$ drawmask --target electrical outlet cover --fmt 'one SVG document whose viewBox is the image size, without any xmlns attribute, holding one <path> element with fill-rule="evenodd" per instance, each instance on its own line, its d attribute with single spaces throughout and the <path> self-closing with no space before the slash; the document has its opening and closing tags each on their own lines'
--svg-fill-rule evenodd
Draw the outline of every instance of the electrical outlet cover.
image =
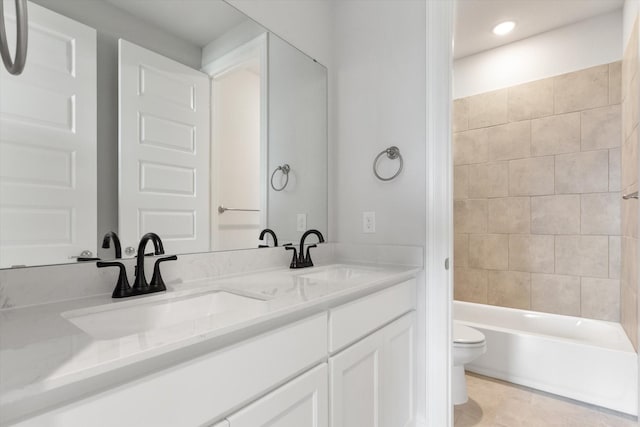
<svg viewBox="0 0 640 427">
<path fill-rule="evenodd" d="M 302 232 L 306 231 L 307 229 L 307 214 L 303 213 L 299 213 L 298 215 L 297 213 L 297 231 Z"/>
<path fill-rule="evenodd" d="M 376 227 L 375 212 L 363 212 L 363 233 L 375 233 L 376 229 Z"/>
</svg>

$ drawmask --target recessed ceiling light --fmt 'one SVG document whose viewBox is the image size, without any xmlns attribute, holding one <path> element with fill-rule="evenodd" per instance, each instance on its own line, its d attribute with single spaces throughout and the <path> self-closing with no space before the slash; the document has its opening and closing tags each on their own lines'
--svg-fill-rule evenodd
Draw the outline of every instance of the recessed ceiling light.
<svg viewBox="0 0 640 427">
<path fill-rule="evenodd" d="M 516 25 L 515 22 L 511 21 L 506 21 L 496 25 L 493 29 L 493 33 L 497 35 L 501 36 L 505 35 L 509 33 L 514 29 Z"/>
</svg>

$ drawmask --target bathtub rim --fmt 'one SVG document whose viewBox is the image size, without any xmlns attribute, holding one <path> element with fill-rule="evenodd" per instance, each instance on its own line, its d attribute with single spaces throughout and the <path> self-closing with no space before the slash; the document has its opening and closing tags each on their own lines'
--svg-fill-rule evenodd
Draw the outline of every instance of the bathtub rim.
<svg viewBox="0 0 640 427">
<path fill-rule="evenodd" d="M 453 316 L 452 320 L 469 326 L 490 329 L 505 333 L 516 333 L 529 336 L 540 337 L 556 342 L 569 343 L 597 348 L 603 350 L 638 354 L 619 322 L 594 319 L 544 312 L 493 305 L 454 300 L 453 303 Z M 511 328 L 500 326 L 490 323 L 485 323 L 474 321 L 460 320 L 455 317 L 455 305 L 474 307 L 479 307 L 482 309 L 499 310 L 516 314 L 529 314 L 541 315 L 564 320 L 575 319 L 586 320 L 592 322 L 603 323 L 612 328 L 617 329 L 625 340 L 623 344 L 625 348 L 615 347 L 608 345 L 600 344 L 580 339 L 574 338 L 560 337 L 548 334 L 521 329 Z"/>
</svg>

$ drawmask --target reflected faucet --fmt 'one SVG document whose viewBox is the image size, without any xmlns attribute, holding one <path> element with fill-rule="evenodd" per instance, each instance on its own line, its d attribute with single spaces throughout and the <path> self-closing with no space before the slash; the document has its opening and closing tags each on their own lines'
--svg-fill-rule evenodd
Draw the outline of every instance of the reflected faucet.
<svg viewBox="0 0 640 427">
<path fill-rule="evenodd" d="M 274 231 L 270 229 L 267 228 L 262 230 L 259 236 L 259 240 L 263 240 L 266 234 L 270 234 L 272 237 L 274 243 L 274 247 L 278 247 L 278 242 L 277 237 Z M 269 247 L 267 243 L 267 245 L 260 244 L 258 247 L 260 248 Z"/>
<path fill-rule="evenodd" d="M 285 246 L 286 250 L 293 250 L 293 257 L 289 268 L 299 268 L 312 267 L 313 265 L 310 254 L 310 248 L 318 247 L 316 244 L 309 245 L 306 252 L 306 257 L 304 251 L 304 247 L 305 241 L 308 236 L 313 234 L 317 236 L 320 244 L 325 242 L 322 232 L 312 229 L 305 232 L 302 236 L 300 241 L 299 252 L 297 252 L 295 247 L 291 246 Z"/>
<path fill-rule="evenodd" d="M 116 233 L 111 231 L 104 235 L 102 246 L 103 249 L 107 249 L 111 247 L 110 246 L 111 241 L 113 241 L 114 248 L 115 252 L 115 259 L 122 259 L 121 248 L 121 244 L 119 239 Z"/>
</svg>

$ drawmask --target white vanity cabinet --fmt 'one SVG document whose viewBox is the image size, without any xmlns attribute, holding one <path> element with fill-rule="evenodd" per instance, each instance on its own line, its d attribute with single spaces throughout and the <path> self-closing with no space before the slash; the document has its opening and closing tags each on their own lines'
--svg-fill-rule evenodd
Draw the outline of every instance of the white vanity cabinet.
<svg viewBox="0 0 640 427">
<path fill-rule="evenodd" d="M 293 380 L 227 418 L 228 427 L 328 427 L 328 371 L 326 362 Z"/>
<path fill-rule="evenodd" d="M 168 368 L 112 388 L 15 424 L 22 427 L 45 427 L 56 426 L 73 427 L 152 426 L 156 427 L 193 426 L 207 425 L 222 419 L 235 408 L 240 408 L 270 390 L 295 378 L 300 374 L 326 360 L 327 315 L 323 312 L 190 360 L 179 362 Z"/>
<path fill-rule="evenodd" d="M 346 337 L 348 328 L 339 321 L 335 323 L 335 319 L 349 319 L 343 310 L 352 311 L 354 324 L 368 324 L 370 328 L 381 327 L 380 322 L 374 322 L 400 312 L 401 317 L 335 354 L 329 358 L 331 427 L 373 426 L 380 427 L 402 427 L 412 425 L 414 418 L 415 360 L 415 328 L 416 324 L 415 303 L 415 281 L 410 281 L 362 299 L 343 307 L 338 307 L 337 312 L 330 311 L 330 331 Z M 352 325 L 352 330 L 359 327 Z"/>
<path fill-rule="evenodd" d="M 415 376 L 416 282 L 412 279 L 263 333 L 189 360 L 179 361 L 167 368 L 83 398 L 15 424 L 23 427 L 46 426 L 172 426 L 208 425 L 214 427 L 404 427 L 414 423 Z"/>
</svg>

